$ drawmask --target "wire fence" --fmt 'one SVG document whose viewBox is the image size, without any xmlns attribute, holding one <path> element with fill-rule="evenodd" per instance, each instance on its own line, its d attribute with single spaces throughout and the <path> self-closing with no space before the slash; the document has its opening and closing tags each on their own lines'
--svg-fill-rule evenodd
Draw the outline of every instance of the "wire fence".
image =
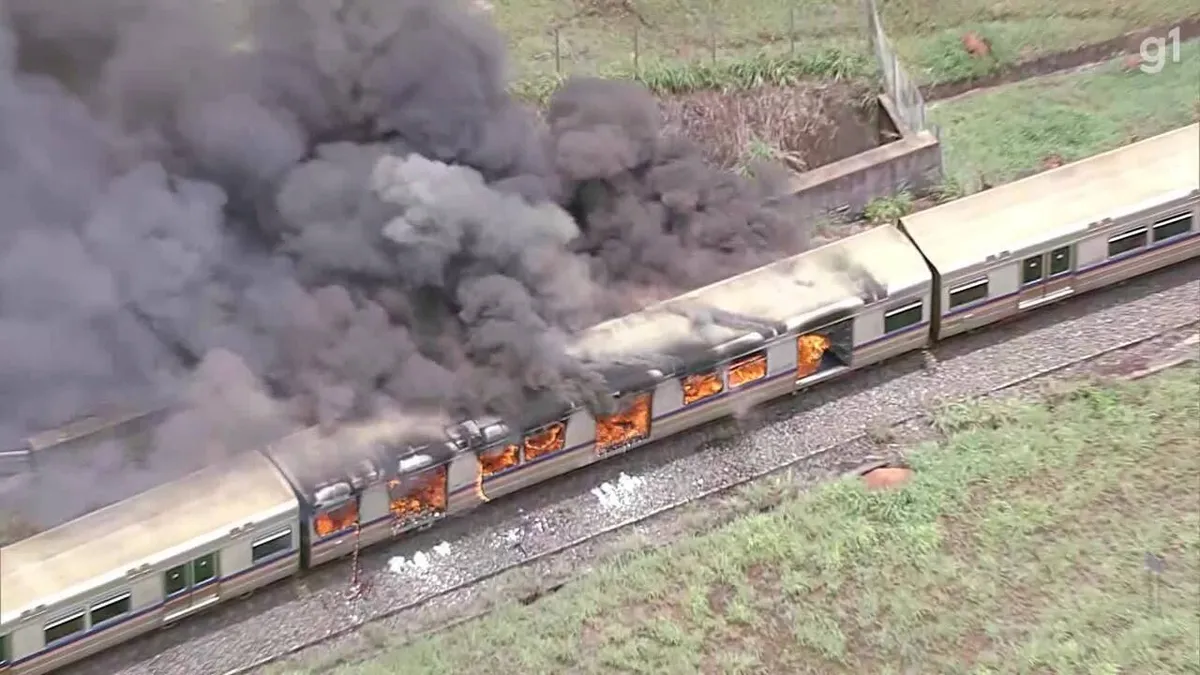
<svg viewBox="0 0 1200 675">
<path fill-rule="evenodd" d="M 918 86 L 901 64 L 883 27 L 875 0 L 864 0 L 869 36 L 880 70 L 885 91 L 894 103 L 899 121 L 909 130 L 915 132 L 929 129 L 926 114 L 926 104 Z"/>
</svg>

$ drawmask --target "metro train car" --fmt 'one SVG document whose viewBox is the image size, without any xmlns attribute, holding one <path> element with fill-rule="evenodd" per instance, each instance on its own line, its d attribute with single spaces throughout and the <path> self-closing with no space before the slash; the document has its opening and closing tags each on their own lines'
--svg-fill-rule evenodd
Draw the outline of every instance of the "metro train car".
<svg viewBox="0 0 1200 675">
<path fill-rule="evenodd" d="M 0 550 L 0 674 L 37 675 L 268 583 L 472 509 L 490 500 L 809 386 L 1078 294 L 1198 256 L 1200 245 L 1200 125 L 1193 125 L 952 202 L 596 325 L 577 336 L 569 351 L 603 376 L 612 398 L 609 409 L 556 400 L 536 401 L 520 419 L 490 418 L 451 423 L 439 414 L 408 411 L 342 429 L 330 436 L 306 429 L 220 467 L 212 467 Z"/>
</svg>

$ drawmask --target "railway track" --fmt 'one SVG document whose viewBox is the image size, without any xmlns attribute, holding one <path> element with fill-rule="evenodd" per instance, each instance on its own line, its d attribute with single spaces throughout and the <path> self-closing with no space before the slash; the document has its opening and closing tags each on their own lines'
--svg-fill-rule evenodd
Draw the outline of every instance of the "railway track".
<svg viewBox="0 0 1200 675">
<path fill-rule="evenodd" d="M 642 523 L 660 518 L 684 507 L 727 494 L 747 485 L 785 472 L 800 464 L 867 444 L 873 444 L 879 430 L 873 429 L 856 434 L 847 440 L 820 448 L 801 457 L 680 499 L 515 562 L 507 564 L 441 591 L 390 609 L 376 616 L 348 626 L 325 637 L 295 646 L 282 653 L 227 671 L 222 675 L 246 675 L 318 645 L 335 640 L 369 625 L 423 606 L 440 598 L 519 569 L 532 566 L 598 539 Z M 1026 384 L 1058 374 L 1173 334 L 1185 334 L 1180 343 L 1187 347 L 1200 344 L 1200 321 L 1193 319 L 1180 322 L 1155 334 L 1121 342 L 1068 362 L 1040 369 L 1004 382 L 980 394 L 979 398 L 1001 395 Z M 1138 379 L 1200 359 L 1200 350 L 1190 349 L 1185 353 L 1117 377 L 1124 379 Z M 402 644 L 487 616 L 494 608 L 487 608 L 452 620 L 420 632 Z M 929 411 L 918 411 L 905 416 L 890 426 L 898 428 L 929 417 Z M 880 465 L 885 462 L 861 463 L 853 473 Z M 551 592 L 562 586 L 562 581 L 550 586 Z"/>
<path fill-rule="evenodd" d="M 922 371 L 920 354 L 901 358 L 766 406 L 747 421 L 714 424 L 499 500 L 462 521 L 449 521 L 431 531 L 362 552 L 363 576 L 371 590 L 350 601 L 344 595 L 352 574 L 345 562 L 331 564 L 299 579 L 263 589 L 247 601 L 237 601 L 63 670 L 64 675 L 247 674 L 301 653 L 304 664 L 346 657 L 377 646 L 381 635 L 415 635 L 452 625 L 451 618 L 477 616 L 481 604 L 498 595 L 508 600 L 546 592 L 639 536 L 657 542 L 688 534 L 682 522 L 736 500 L 754 481 L 783 472 L 801 482 L 827 478 L 890 454 L 871 438 L 884 428 L 917 418 L 931 406 L 988 392 L 1007 391 L 1076 366 L 1111 359 L 1128 361 L 1127 352 L 1161 352 L 1163 339 L 1181 345 L 1180 325 L 1193 334 L 1200 298 L 1200 263 L 1188 263 L 1101 293 L 1088 294 L 994 330 L 955 339 L 937 347 L 938 369 Z M 604 482 L 615 483 L 622 472 L 644 481 L 625 506 L 615 509 L 599 504 L 592 491 Z M 434 560 L 424 573 L 388 569 L 399 555 L 411 559 L 422 551 Z M 440 558 L 433 552 L 444 545 L 454 552 Z"/>
</svg>

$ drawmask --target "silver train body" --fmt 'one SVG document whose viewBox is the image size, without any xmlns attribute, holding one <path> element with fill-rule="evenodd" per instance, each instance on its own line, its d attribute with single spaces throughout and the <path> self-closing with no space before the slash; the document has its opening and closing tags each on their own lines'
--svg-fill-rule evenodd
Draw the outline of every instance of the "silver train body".
<svg viewBox="0 0 1200 675">
<path fill-rule="evenodd" d="M 1181 129 L 906 217 L 899 224 L 878 228 L 726 280 L 589 329 L 571 348 L 606 373 L 616 405 L 606 416 L 582 406 L 547 404 L 520 421 L 480 420 L 454 425 L 433 415 L 398 414 L 327 437 L 308 429 L 220 467 L 211 467 L 0 550 L 0 674 L 42 674 L 206 608 L 380 541 L 422 528 L 501 496 L 848 372 L 1082 293 L 1198 256 L 1200 243 L 1200 124 Z"/>
</svg>

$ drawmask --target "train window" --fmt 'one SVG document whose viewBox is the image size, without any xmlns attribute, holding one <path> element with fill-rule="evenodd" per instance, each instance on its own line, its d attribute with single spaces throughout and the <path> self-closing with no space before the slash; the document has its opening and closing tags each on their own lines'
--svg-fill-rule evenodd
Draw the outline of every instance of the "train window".
<svg viewBox="0 0 1200 675">
<path fill-rule="evenodd" d="M 1161 221 L 1154 225 L 1152 238 L 1154 242 L 1160 242 L 1190 232 L 1194 221 L 1189 213 L 1178 216 Z"/>
<path fill-rule="evenodd" d="M 174 595 L 187 589 L 189 585 L 187 574 L 187 565 L 185 564 L 170 569 L 164 573 L 164 595 L 169 596 Z"/>
<path fill-rule="evenodd" d="M 192 562 L 193 580 L 193 584 L 198 586 L 214 579 L 218 574 L 216 552 L 199 557 Z"/>
<path fill-rule="evenodd" d="M 44 631 L 44 636 L 45 644 L 48 645 L 62 640 L 70 636 L 85 631 L 85 615 L 82 611 L 62 619 L 46 624 Z"/>
<path fill-rule="evenodd" d="M 9 642 L 9 636 L 5 635 L 0 635 L 0 666 L 8 663 L 10 659 Z"/>
<path fill-rule="evenodd" d="M 884 315 L 884 334 L 891 333 L 916 324 L 921 321 L 923 313 L 923 304 L 921 300 L 916 302 L 901 306 L 886 312 Z"/>
<path fill-rule="evenodd" d="M 290 528 L 276 534 L 254 541 L 252 545 L 252 563 L 257 563 L 263 560 L 271 557 L 283 552 L 288 551 L 292 548 L 291 533 Z"/>
<path fill-rule="evenodd" d="M 733 388 L 762 379 L 767 375 L 767 357 L 765 352 L 757 352 L 738 359 L 730 364 L 728 372 L 728 379 L 729 387 Z"/>
<path fill-rule="evenodd" d="M 949 305 L 951 309 L 983 299 L 988 296 L 988 279 L 985 278 L 956 288 L 951 289 L 949 297 Z"/>
<path fill-rule="evenodd" d="M 1041 280 L 1044 275 L 1043 256 L 1039 254 L 1025 259 L 1022 270 L 1022 284 L 1030 284 Z"/>
<path fill-rule="evenodd" d="M 1147 241 L 1147 229 L 1144 227 L 1108 238 L 1108 257 L 1115 257 L 1133 251 L 1146 245 Z"/>
<path fill-rule="evenodd" d="M 1050 254 L 1050 275 L 1051 277 L 1068 272 L 1071 268 L 1071 246 L 1069 245 L 1052 250 Z"/>
<path fill-rule="evenodd" d="M 130 593 L 126 593 L 93 606 L 90 612 L 90 625 L 94 627 L 107 621 L 109 621 L 129 612 L 131 608 L 131 598 Z"/>
</svg>

